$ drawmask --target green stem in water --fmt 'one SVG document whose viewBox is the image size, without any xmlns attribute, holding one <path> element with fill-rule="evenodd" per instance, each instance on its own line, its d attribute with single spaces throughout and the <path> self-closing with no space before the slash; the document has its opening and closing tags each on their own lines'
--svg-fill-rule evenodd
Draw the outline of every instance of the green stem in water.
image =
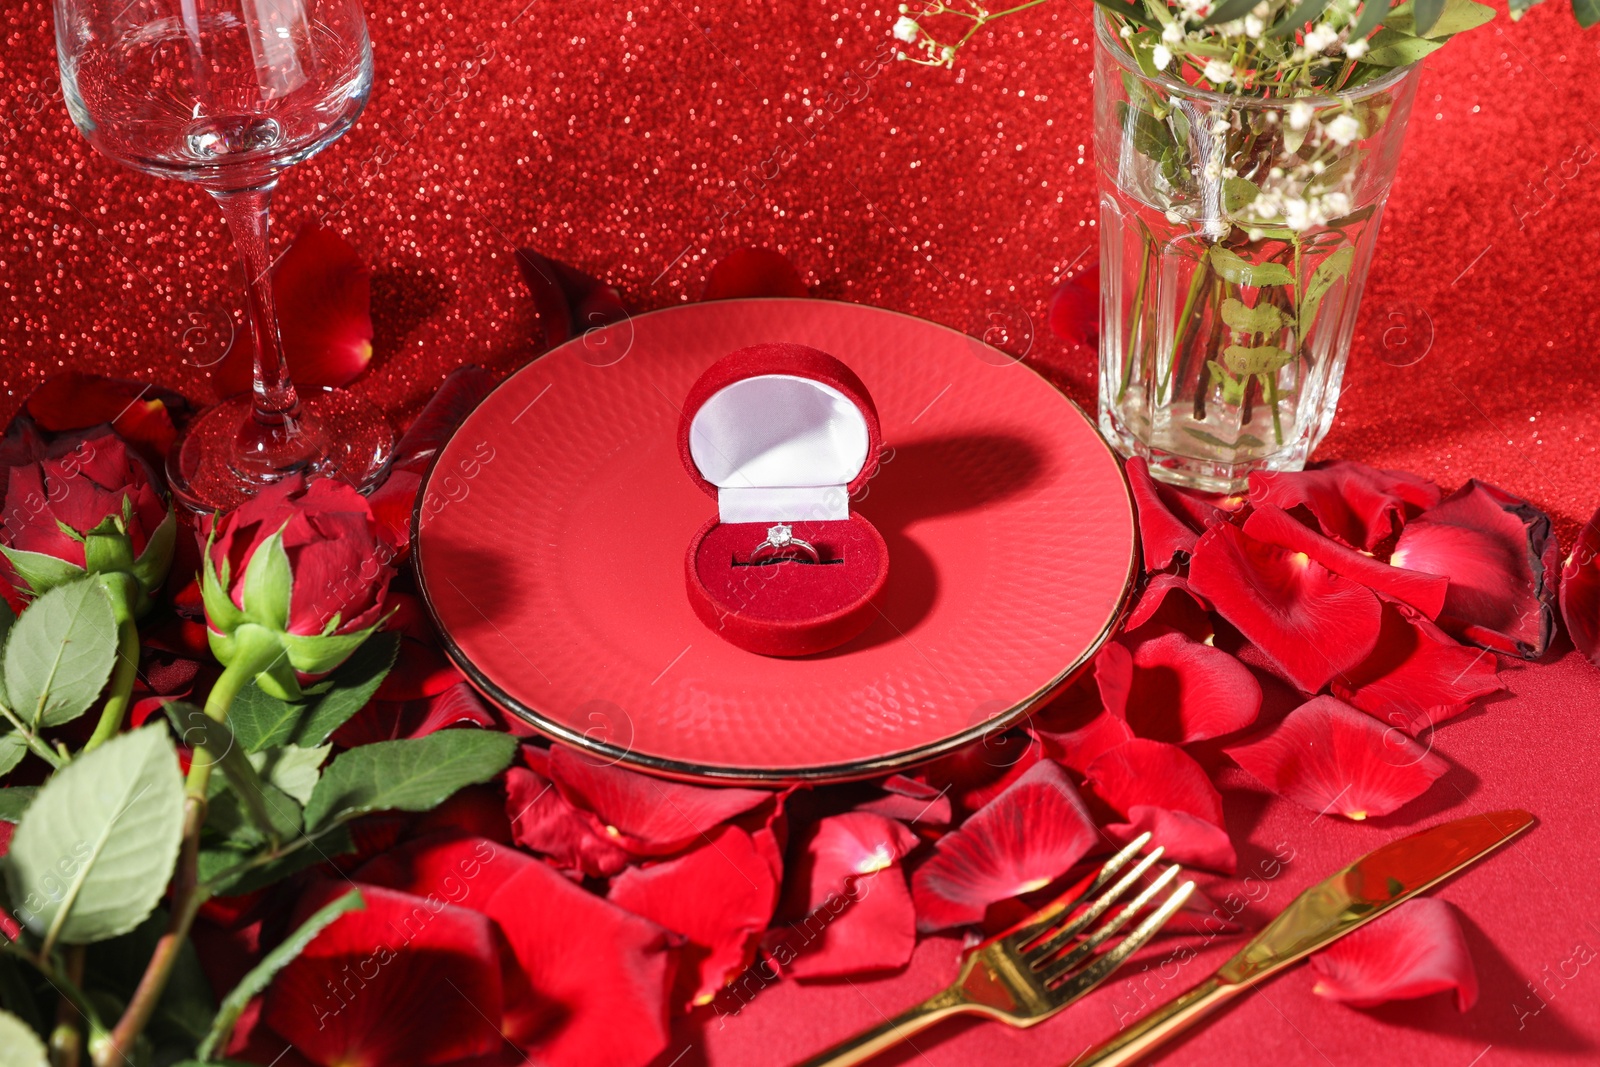
<svg viewBox="0 0 1600 1067">
<path fill-rule="evenodd" d="M 1122 402 L 1130 386 L 1134 361 L 1137 357 L 1137 349 L 1144 313 L 1144 303 L 1150 256 L 1150 243 L 1140 223 L 1140 262 L 1136 287 L 1132 302 L 1133 320 L 1130 325 L 1127 347 L 1123 355 L 1123 371 L 1117 398 L 1118 404 Z"/>
<path fill-rule="evenodd" d="M 1281 420 L 1278 389 L 1276 379 L 1276 372 L 1260 375 L 1264 388 L 1265 398 L 1271 406 L 1275 443 L 1281 447 L 1284 442 Z"/>
<path fill-rule="evenodd" d="M 1158 399 L 1164 398 L 1172 377 L 1191 323 L 1194 308 L 1209 273 L 1209 246 L 1197 262 L 1176 327 L 1169 361 L 1158 388 Z"/>
<path fill-rule="evenodd" d="M 138 592 L 135 580 L 127 573 L 117 572 L 98 576 L 110 599 L 118 632 L 117 659 L 112 673 L 109 692 L 104 703 L 99 721 L 83 751 L 91 751 L 117 734 L 121 729 L 131 699 L 140 659 L 140 641 L 133 611 Z"/>
</svg>

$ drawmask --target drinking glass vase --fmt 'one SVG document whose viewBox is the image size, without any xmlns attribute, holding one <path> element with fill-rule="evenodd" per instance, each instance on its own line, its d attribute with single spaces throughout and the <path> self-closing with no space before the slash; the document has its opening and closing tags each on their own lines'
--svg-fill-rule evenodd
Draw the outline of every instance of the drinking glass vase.
<svg viewBox="0 0 1600 1067">
<path fill-rule="evenodd" d="M 1157 478 L 1209 491 L 1236 492 L 1246 487 L 1250 470 L 1300 470 L 1333 421 L 1363 288 L 1418 80 L 1418 66 L 1404 67 L 1347 93 L 1316 97 L 1237 97 L 1201 90 L 1173 77 L 1143 73 L 1097 8 L 1095 88 L 1096 151 L 1100 189 L 1101 263 L 1099 423 L 1103 433 L 1123 455 L 1145 457 Z"/>
<path fill-rule="evenodd" d="M 81 133 L 102 155 L 145 173 L 197 183 L 216 199 L 232 233 L 245 274 L 254 358 L 253 389 L 199 414 L 170 453 L 167 472 L 175 497 L 197 510 L 228 508 L 289 473 L 338 478 L 364 488 L 381 472 L 391 453 L 392 431 L 369 404 L 339 389 L 297 390 L 288 373 L 275 310 L 267 238 L 271 197 L 282 171 L 318 152 L 346 132 L 363 110 L 372 84 L 372 56 L 365 23 L 358 0 L 54 0 L 58 58 L 68 111 Z"/>
</svg>

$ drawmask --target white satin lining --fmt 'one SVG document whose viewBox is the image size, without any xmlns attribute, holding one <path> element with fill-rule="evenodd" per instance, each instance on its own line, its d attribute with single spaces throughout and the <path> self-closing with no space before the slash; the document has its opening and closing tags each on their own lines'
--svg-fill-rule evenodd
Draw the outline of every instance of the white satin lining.
<svg viewBox="0 0 1600 1067">
<path fill-rule="evenodd" d="M 690 429 L 690 455 L 705 478 L 719 488 L 719 514 L 722 522 L 822 521 L 839 520 L 848 517 L 847 487 L 866 464 L 869 437 L 865 417 L 853 401 L 826 383 L 791 375 L 764 375 L 738 381 L 714 393 L 693 416 Z"/>
</svg>

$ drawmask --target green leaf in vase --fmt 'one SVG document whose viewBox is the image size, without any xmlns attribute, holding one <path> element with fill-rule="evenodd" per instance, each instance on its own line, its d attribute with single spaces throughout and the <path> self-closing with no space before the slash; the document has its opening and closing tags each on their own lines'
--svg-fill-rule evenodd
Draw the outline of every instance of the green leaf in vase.
<svg viewBox="0 0 1600 1067">
<path fill-rule="evenodd" d="M 1208 360 L 1207 367 L 1213 384 L 1221 387 L 1221 397 L 1223 402 L 1229 404 L 1242 404 L 1248 378 L 1234 378 L 1222 364 L 1215 360 Z"/>
<path fill-rule="evenodd" d="M 5 881 L 18 918 L 33 932 L 70 944 L 95 942 L 129 932 L 150 915 L 166 889 L 176 862 L 183 821 L 183 783 L 176 752 L 162 723 L 122 734 L 65 765 L 40 789 L 21 817 L 3 862 Z"/>
<path fill-rule="evenodd" d="M 1323 14 L 1330 0 L 1302 0 L 1299 4 L 1289 11 L 1282 20 L 1273 26 L 1268 35 L 1272 38 L 1282 39 L 1291 37 Z"/>
<path fill-rule="evenodd" d="M 1300 306 L 1299 321 L 1302 334 L 1309 332 L 1315 322 L 1320 305 L 1325 295 L 1334 282 L 1345 276 L 1349 271 L 1353 262 L 1354 250 L 1348 245 L 1327 256 L 1318 266 L 1307 283 Z"/>
<path fill-rule="evenodd" d="M 58 726 L 82 715 L 99 697 L 113 667 L 117 652 L 117 629 L 110 598 L 97 579 L 87 578 L 49 590 L 30 605 L 12 627 L 4 645 L 4 674 L 12 708 L 19 719 L 37 728 Z"/>
<path fill-rule="evenodd" d="M 1371 37 L 1371 49 L 1362 59 L 1369 65 L 1381 67 L 1401 67 L 1420 60 L 1443 46 L 1444 40 L 1418 37 L 1403 33 L 1390 27 L 1386 27 Z"/>
<path fill-rule="evenodd" d="M 1260 287 L 1291 284 L 1293 276 L 1289 268 L 1281 264 L 1273 262 L 1253 264 L 1245 260 L 1232 250 L 1221 246 L 1217 246 L 1212 249 L 1211 260 L 1213 269 L 1229 283 L 1254 287 Z"/>
<path fill-rule="evenodd" d="M 1225 212 L 1231 216 L 1236 216 L 1259 196 L 1261 191 L 1256 184 L 1242 177 L 1224 178 L 1223 185 L 1223 203 Z"/>
<path fill-rule="evenodd" d="M 1131 139 L 1135 151 L 1153 161 L 1159 162 L 1171 154 L 1175 149 L 1168 127 L 1147 111 L 1131 107 L 1125 102 L 1119 100 L 1116 104 L 1119 124 L 1125 132 L 1125 136 Z"/>
<path fill-rule="evenodd" d="M 1271 345 L 1265 345 L 1253 347 L 1235 344 L 1227 346 L 1224 351 L 1224 364 L 1233 374 L 1243 377 L 1272 374 L 1287 364 L 1293 357 L 1292 353 Z"/>
<path fill-rule="evenodd" d="M 392 810 L 429 811 L 465 786 L 487 781 L 508 766 L 516 751 L 516 739 L 510 735 L 467 728 L 448 729 L 420 738 L 378 742 L 351 749 L 338 756 L 322 774 L 305 809 L 306 830 L 316 830 L 331 818 Z"/>
<path fill-rule="evenodd" d="M 1385 22 L 1388 28 L 1430 40 L 1442 40 L 1455 34 L 1476 28 L 1492 21 L 1495 12 L 1492 7 L 1469 0 L 1409 0 L 1393 8 Z"/>
<path fill-rule="evenodd" d="M 1222 318 L 1230 328 L 1243 334 L 1275 334 L 1285 326 L 1285 316 L 1275 305 L 1261 304 L 1251 308 L 1231 296 L 1224 300 L 1221 311 Z"/>
</svg>

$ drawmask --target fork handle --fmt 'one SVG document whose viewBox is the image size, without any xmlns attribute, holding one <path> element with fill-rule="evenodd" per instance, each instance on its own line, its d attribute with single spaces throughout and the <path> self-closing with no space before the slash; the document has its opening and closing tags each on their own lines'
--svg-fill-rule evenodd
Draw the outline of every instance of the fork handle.
<svg viewBox="0 0 1600 1067">
<path fill-rule="evenodd" d="M 1102 1044 L 1072 1060 L 1068 1067 L 1123 1067 L 1134 1062 L 1249 987 L 1227 983 L 1213 976 L 1145 1017 Z"/>
<path fill-rule="evenodd" d="M 863 1061 L 925 1029 L 945 1017 L 971 1009 L 968 1001 L 962 996 L 958 987 L 953 986 L 871 1029 L 858 1034 L 804 1061 L 797 1067 L 850 1067 Z"/>
</svg>

